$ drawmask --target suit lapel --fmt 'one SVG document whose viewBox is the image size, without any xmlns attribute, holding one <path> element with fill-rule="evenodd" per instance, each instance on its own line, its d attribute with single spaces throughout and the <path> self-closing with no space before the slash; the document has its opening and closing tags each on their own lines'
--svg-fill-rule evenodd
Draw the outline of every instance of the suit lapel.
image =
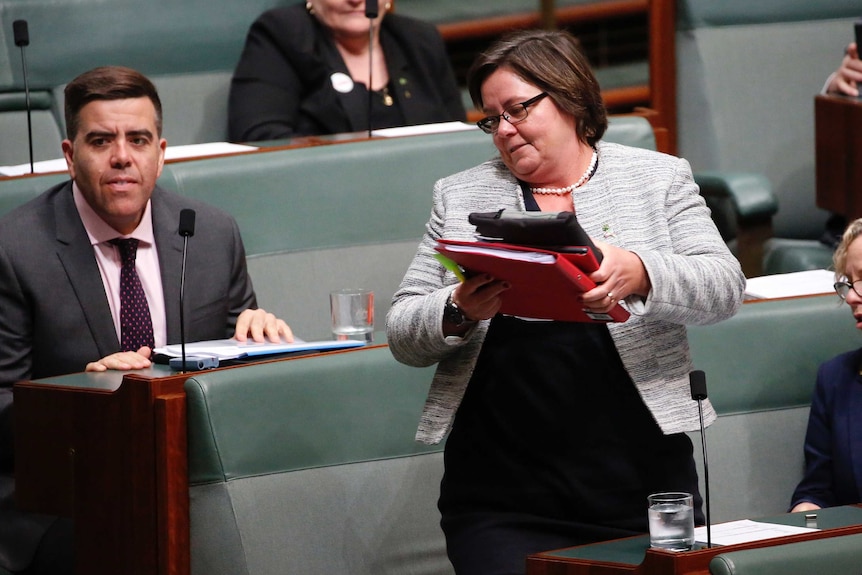
<svg viewBox="0 0 862 575">
<path fill-rule="evenodd" d="M 56 226 L 57 254 L 74 291 L 100 355 L 104 357 L 119 350 L 120 344 L 118 339 L 99 270 L 90 241 L 74 203 L 70 182 L 58 195 L 54 207 L 54 214 Z"/>
<path fill-rule="evenodd" d="M 167 334 L 167 343 L 178 342 L 180 334 L 179 309 L 183 238 L 178 234 L 179 214 L 179 207 L 168 206 L 166 195 L 157 187 L 153 193 L 151 200 L 154 236 L 159 259 L 165 307 Z"/>
</svg>

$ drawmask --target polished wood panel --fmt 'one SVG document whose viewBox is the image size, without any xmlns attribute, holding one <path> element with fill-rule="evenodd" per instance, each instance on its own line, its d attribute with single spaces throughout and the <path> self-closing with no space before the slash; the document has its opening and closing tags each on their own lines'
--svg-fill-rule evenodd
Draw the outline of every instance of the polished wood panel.
<svg viewBox="0 0 862 575">
<path fill-rule="evenodd" d="M 116 385 L 90 388 L 23 382 L 15 385 L 16 505 L 24 510 L 75 518 L 76 574 L 168 575 L 188 575 L 190 568 L 188 547 L 189 516 L 184 383 L 185 374 L 154 377 L 128 374 Z M 119 377 L 117 372 L 104 374 L 104 381 Z"/>
<path fill-rule="evenodd" d="M 862 217 L 862 100 L 834 95 L 820 95 L 815 98 L 816 194 L 817 206 L 837 214 L 843 215 L 848 221 Z"/>
</svg>

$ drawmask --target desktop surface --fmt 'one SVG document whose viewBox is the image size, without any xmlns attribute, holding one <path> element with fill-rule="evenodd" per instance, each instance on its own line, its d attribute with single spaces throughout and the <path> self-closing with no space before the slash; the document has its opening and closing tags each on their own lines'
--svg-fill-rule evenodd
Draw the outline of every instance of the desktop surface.
<svg viewBox="0 0 862 575">
<path fill-rule="evenodd" d="M 644 535 L 575 547 L 545 552 L 532 557 L 552 559 L 568 559 L 600 562 L 631 566 L 633 568 L 644 562 L 649 545 L 649 534 Z M 854 506 L 843 506 L 817 510 L 818 528 L 822 530 L 829 530 L 862 525 L 862 507 Z M 755 519 L 762 522 L 805 527 L 805 513 L 802 512 Z M 690 552 L 675 553 L 680 556 L 707 551 L 711 554 L 722 547 L 715 546 L 711 549 L 696 549 Z"/>
</svg>

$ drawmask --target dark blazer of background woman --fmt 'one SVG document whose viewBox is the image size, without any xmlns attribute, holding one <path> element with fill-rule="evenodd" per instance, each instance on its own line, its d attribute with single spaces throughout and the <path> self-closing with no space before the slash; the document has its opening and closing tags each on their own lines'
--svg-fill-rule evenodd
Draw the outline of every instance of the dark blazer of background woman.
<svg viewBox="0 0 862 575">
<path fill-rule="evenodd" d="M 862 373 L 862 349 L 840 355 L 820 366 L 811 408 L 805 442 L 806 471 L 792 498 L 791 508 L 804 500 L 822 507 L 850 504 L 862 502 Z"/>
<path fill-rule="evenodd" d="M 327 29 L 301 5 L 268 10 L 256 20 L 249 31 L 243 52 L 232 79 L 229 103 L 229 136 L 232 141 L 256 141 L 296 136 L 361 131 L 367 129 L 367 93 L 361 86 L 345 93 L 336 91 L 331 77 L 337 73 L 350 74 Z M 466 119 L 463 103 L 442 39 L 433 25 L 395 14 L 388 14 L 382 21 L 380 39 L 396 100 L 408 125 Z"/>
</svg>

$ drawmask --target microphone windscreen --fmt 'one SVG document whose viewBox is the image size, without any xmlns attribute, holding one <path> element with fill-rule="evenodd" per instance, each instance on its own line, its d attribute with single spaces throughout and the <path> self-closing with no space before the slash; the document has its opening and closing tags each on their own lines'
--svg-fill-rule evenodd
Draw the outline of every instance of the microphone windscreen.
<svg viewBox="0 0 862 575">
<path fill-rule="evenodd" d="M 691 396 L 693 400 L 702 400 L 707 398 L 707 390 L 705 374 L 702 370 L 695 370 L 690 373 L 690 380 Z"/>
<path fill-rule="evenodd" d="M 15 20 L 13 23 L 13 32 L 15 45 L 19 47 L 28 46 L 29 44 L 29 39 L 28 24 L 26 20 Z"/>
<path fill-rule="evenodd" d="M 366 17 L 372 19 L 377 17 L 379 13 L 378 0 L 366 0 L 365 9 L 365 13 Z"/>
<path fill-rule="evenodd" d="M 189 237 L 194 235 L 195 227 L 195 220 L 196 214 L 193 209 L 183 209 L 180 211 L 179 222 L 179 226 L 178 231 L 180 236 Z"/>
</svg>

